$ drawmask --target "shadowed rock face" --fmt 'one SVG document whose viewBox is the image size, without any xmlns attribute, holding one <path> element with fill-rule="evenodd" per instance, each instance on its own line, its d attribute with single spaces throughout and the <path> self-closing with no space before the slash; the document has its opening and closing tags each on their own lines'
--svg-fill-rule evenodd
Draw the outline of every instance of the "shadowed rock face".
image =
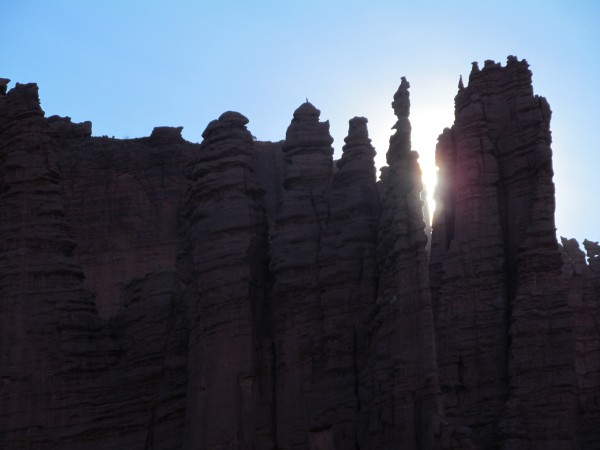
<svg viewBox="0 0 600 450">
<path fill-rule="evenodd" d="M 8 79 L 0 82 L 0 449 L 66 449 L 315 449 L 594 449 L 600 447 L 600 246 L 584 240 L 585 254 L 575 240 L 556 241 L 548 103 L 533 94 L 528 64 L 510 56 L 505 67 L 488 60 L 481 71 L 475 63 L 467 85 L 460 80 L 454 126 L 443 131 L 437 149 L 440 178 L 429 255 L 418 156 L 411 148 L 409 82 L 403 78 L 391 104 L 397 118 L 380 181 L 376 183 L 374 157 L 365 117 L 351 118 L 341 158 L 335 162 L 328 122 L 320 122 L 320 111 L 307 101 L 294 112 L 284 142 L 255 142 L 241 113 L 228 111 L 207 125 L 201 145 L 183 140 L 180 127 L 156 127 L 149 137 L 123 140 L 91 136 L 91 124 L 54 116 L 44 118 L 35 85 L 19 85 L 7 92 Z"/>
<path fill-rule="evenodd" d="M 600 444 L 600 431 L 597 425 L 600 420 L 600 304 L 600 272 L 598 268 L 600 249 L 597 242 L 592 242 L 586 239 L 583 243 L 586 254 L 581 250 L 576 240 L 561 238 L 561 251 L 563 255 L 563 273 L 568 282 L 568 295 L 569 303 L 573 310 L 575 325 L 575 349 L 577 357 L 575 361 L 576 369 L 578 400 L 578 409 L 577 434 L 582 448 L 597 448 Z"/>
<path fill-rule="evenodd" d="M 187 183 L 181 170 L 198 150 L 199 145 L 185 142 L 180 134 L 181 128 L 156 127 L 149 138 L 121 140 L 104 137 L 94 138 L 66 130 L 55 137 L 62 181 L 62 191 L 72 235 L 77 244 L 75 254 L 85 273 L 84 286 L 96 294 L 96 303 L 100 316 L 104 318 L 114 317 L 124 305 L 120 294 L 123 284 L 134 278 L 142 278 L 149 273 L 174 270 L 179 244 L 178 235 L 179 215 Z M 56 130 L 58 121 L 49 119 L 51 131 Z M 79 123 L 69 127 L 76 131 Z"/>
<path fill-rule="evenodd" d="M 370 332 L 371 336 L 363 385 L 365 428 L 361 447 L 414 449 L 421 448 L 434 448 L 440 435 L 441 421 L 439 390 L 435 360 L 433 320 L 429 287 L 425 228 L 422 213 L 420 169 L 417 162 L 418 154 L 411 150 L 410 135 L 408 82 L 404 77 L 391 105 L 397 117 L 396 132 L 390 139 L 390 146 L 386 156 L 389 165 L 381 182 L 382 204 L 376 252 L 378 280 L 374 314 Z"/>
<path fill-rule="evenodd" d="M 574 315 L 568 300 L 565 280 L 561 276 L 561 258 L 555 235 L 554 214 L 554 191 L 549 129 L 550 109 L 544 98 L 533 95 L 530 72 L 526 62 L 509 57 L 506 67 L 487 60 L 482 71 L 474 63 L 467 87 L 460 85 L 456 100 L 455 124 L 440 136 L 436 156 L 440 170 L 436 212 L 433 222 L 431 261 L 431 287 L 433 292 L 439 369 L 448 420 L 471 426 L 477 447 L 489 448 L 499 442 L 510 448 L 548 447 L 573 449 L 577 404 L 575 392 Z M 553 421 L 539 420 L 546 415 L 552 415 Z"/>
<path fill-rule="evenodd" d="M 272 445 L 272 432 L 269 410 L 262 416 L 261 405 L 269 405 L 272 394 L 272 380 L 263 383 L 260 371 L 263 366 L 262 344 L 266 330 L 260 326 L 265 320 L 264 273 L 266 257 L 266 221 L 262 190 L 256 179 L 252 138 L 246 126 L 248 119 L 236 112 L 226 112 L 208 125 L 203 135 L 204 140 L 186 173 L 189 183 L 183 216 L 185 224 L 185 249 L 180 256 L 181 272 L 190 272 L 185 298 L 188 307 L 191 330 L 188 358 L 188 391 L 194 393 L 188 397 L 185 441 L 191 449 L 197 442 L 208 448 L 264 448 Z M 270 363 L 270 355 L 267 346 L 266 353 Z"/>
<path fill-rule="evenodd" d="M 317 426 L 319 430 L 327 425 L 316 424 L 315 409 L 319 402 L 319 391 L 316 387 L 320 380 L 326 361 L 323 351 L 322 306 L 319 266 L 321 247 L 321 234 L 327 227 L 328 211 L 328 197 L 331 185 L 333 148 L 328 123 L 319 121 L 320 111 L 307 101 L 294 112 L 294 117 L 287 131 L 283 150 L 285 157 L 283 184 L 284 188 L 270 241 L 270 267 L 274 278 L 273 295 L 273 315 L 276 362 L 276 380 L 274 394 L 276 399 L 278 444 L 283 448 L 301 448 L 307 446 L 307 430 Z"/>
<path fill-rule="evenodd" d="M 109 322 L 102 321 L 97 313 L 93 294 L 84 288 L 84 273 L 74 254 L 76 243 L 72 238 L 60 167 L 60 142 L 52 139 L 53 121 L 46 121 L 40 108 L 36 85 L 18 85 L 5 96 L 0 121 L 0 140 L 2 144 L 0 163 L 2 246 L 0 252 L 0 343 L 2 354 L 0 368 L 1 389 L 0 394 L 0 448 L 105 448 L 111 446 L 133 448 L 144 441 L 165 449 L 180 446 L 182 441 L 187 335 L 178 280 L 171 274 L 164 274 L 158 282 L 154 274 L 140 280 L 129 280 L 122 293 L 124 298 L 122 315 Z"/>
</svg>

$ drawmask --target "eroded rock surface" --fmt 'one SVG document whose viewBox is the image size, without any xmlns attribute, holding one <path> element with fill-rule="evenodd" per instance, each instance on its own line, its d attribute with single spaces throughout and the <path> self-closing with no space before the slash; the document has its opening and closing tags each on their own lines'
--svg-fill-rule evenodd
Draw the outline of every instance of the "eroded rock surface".
<svg viewBox="0 0 600 450">
<path fill-rule="evenodd" d="M 158 447 L 169 448 L 180 446 L 184 400 L 185 350 L 187 343 L 187 330 L 178 290 L 180 285 L 173 277 L 171 287 L 165 278 L 149 287 L 147 282 L 135 282 L 144 286 L 141 293 L 130 284 L 124 291 L 125 302 L 123 315 L 116 322 L 105 322 L 98 316 L 93 293 L 84 288 L 84 271 L 73 253 L 77 243 L 71 237 L 59 161 L 60 142 L 52 139 L 54 121 L 46 121 L 40 108 L 36 85 L 18 85 L 6 95 L 0 123 L 0 139 L 3 151 L 0 162 L 2 233 L 0 260 L 1 380 L 0 447 L 8 449 L 27 448 L 37 449 L 134 448 L 142 442 L 156 443 Z"/>
<path fill-rule="evenodd" d="M 550 109 L 545 99 L 534 95 L 527 62 L 509 56 L 506 66 L 486 60 L 483 70 L 474 62 L 467 86 L 460 84 L 456 99 L 455 124 L 440 136 L 436 156 L 440 171 L 436 211 L 433 223 L 431 262 L 431 285 L 433 293 L 440 376 L 448 420 L 471 427 L 476 447 L 489 448 L 500 443 L 507 448 L 575 448 L 577 405 L 575 382 L 575 316 L 568 298 L 566 279 L 561 276 L 562 261 L 555 234 L 554 213 L 554 191 L 549 129 Z"/>
<path fill-rule="evenodd" d="M 179 244 L 178 236 L 179 216 L 186 187 L 183 168 L 198 150 L 199 145 L 185 142 L 180 134 L 182 128 L 156 127 L 149 138 L 119 140 L 106 137 L 92 138 L 68 132 L 56 136 L 66 213 L 73 238 L 78 244 L 75 250 L 76 257 L 85 272 L 85 287 L 95 293 L 98 310 L 103 319 L 114 317 L 123 306 L 119 290 L 130 280 L 155 272 L 174 270 Z M 51 131 L 58 121 L 49 119 Z"/>
<path fill-rule="evenodd" d="M 186 295 L 191 329 L 188 358 L 189 376 L 188 391 L 195 393 L 188 398 L 185 441 L 187 448 L 267 448 L 272 445 L 271 413 L 269 409 L 262 411 L 260 407 L 270 408 L 272 396 L 272 379 L 262 376 L 261 370 L 271 359 L 271 348 L 262 346 L 267 330 L 263 328 L 265 309 L 264 285 L 266 261 L 266 221 L 263 192 L 255 177 L 252 136 L 245 126 L 249 120 L 237 112 L 226 112 L 208 125 L 203 134 L 204 140 L 186 173 L 189 183 L 184 213 L 186 250 L 181 254 L 181 272 L 190 271 Z"/>
<path fill-rule="evenodd" d="M 421 195 L 422 185 L 416 152 L 411 151 L 409 111 L 410 105 L 407 79 L 403 78 L 392 105 L 398 119 L 386 157 L 389 165 L 381 182 L 382 206 L 377 245 L 378 282 L 374 314 L 370 332 L 371 336 L 363 385 L 366 426 L 361 447 L 410 449 L 434 448 L 441 432 L 441 409 L 435 357 L 433 320 L 427 263 L 425 224 L 423 220 Z"/>
<path fill-rule="evenodd" d="M 273 294 L 273 315 L 276 363 L 275 405 L 277 413 L 277 440 L 281 448 L 306 448 L 308 444 L 308 430 L 314 427 L 319 431 L 326 425 L 316 423 L 315 415 L 320 393 L 316 386 L 326 363 L 323 348 L 323 317 L 319 268 L 322 232 L 326 229 L 329 211 L 328 202 L 332 173 L 333 140 L 329 134 L 329 122 L 319 122 L 320 111 L 307 101 L 297 109 L 286 134 L 286 141 L 283 147 L 285 158 L 283 184 L 284 188 L 270 239 L 270 267 L 274 279 Z"/>
<path fill-rule="evenodd" d="M 510 56 L 505 67 L 487 60 L 481 70 L 475 63 L 467 84 L 460 79 L 454 126 L 443 131 L 437 148 L 440 182 L 431 238 L 423 213 L 423 191 L 417 153 L 411 150 L 409 83 L 403 78 L 392 104 L 397 120 L 379 183 L 365 117 L 351 118 L 341 158 L 335 162 L 328 122 L 320 122 L 320 111 L 307 101 L 295 111 L 284 141 L 256 142 L 247 127 L 247 117 L 229 110 L 207 126 L 200 145 L 183 140 L 181 127 L 156 127 L 149 137 L 123 140 L 92 136 L 92 124 L 55 116 L 45 118 L 33 83 L 7 90 L 9 80 L 0 79 L 0 449 L 338 449 L 596 449 L 600 447 L 600 246 L 595 242 L 556 241 L 548 103 L 534 94 L 527 63 Z"/>
<path fill-rule="evenodd" d="M 597 426 L 600 420 L 600 301 L 600 279 L 597 262 L 600 248 L 596 242 L 592 242 L 586 239 L 583 243 L 586 252 L 584 253 L 575 239 L 569 239 L 561 238 L 561 251 L 563 255 L 563 273 L 568 282 L 569 302 L 574 311 L 576 356 L 575 360 L 578 398 L 578 410 L 577 433 L 581 448 L 592 449 L 600 446 L 600 431 Z"/>
</svg>

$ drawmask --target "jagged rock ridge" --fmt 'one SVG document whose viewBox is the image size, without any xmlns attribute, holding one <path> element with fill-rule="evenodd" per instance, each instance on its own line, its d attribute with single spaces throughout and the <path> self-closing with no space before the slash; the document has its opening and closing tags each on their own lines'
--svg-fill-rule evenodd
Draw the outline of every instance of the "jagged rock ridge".
<svg viewBox="0 0 600 450">
<path fill-rule="evenodd" d="M 555 240 L 549 104 L 534 94 L 527 63 L 510 56 L 505 67 L 488 60 L 481 70 L 475 63 L 467 85 L 460 79 L 454 125 L 440 135 L 436 156 L 441 171 L 429 253 L 417 153 L 411 150 L 409 83 L 403 77 L 392 104 L 397 120 L 380 181 L 376 183 L 374 157 L 365 118 L 351 118 L 341 160 L 334 162 L 328 123 L 319 121 L 320 111 L 307 101 L 295 111 L 284 142 L 272 143 L 254 141 L 242 114 L 228 111 L 206 126 L 201 145 L 183 140 L 180 127 L 156 127 L 148 138 L 124 140 L 91 137 L 91 123 L 43 115 L 35 85 L 19 85 L 7 92 L 8 79 L 0 79 L 0 440 L 0 448 L 99 449 L 103 448 L 320 449 L 598 448 L 600 444 L 600 249 L 596 242 L 584 241 L 588 261 L 575 240 Z"/>
</svg>

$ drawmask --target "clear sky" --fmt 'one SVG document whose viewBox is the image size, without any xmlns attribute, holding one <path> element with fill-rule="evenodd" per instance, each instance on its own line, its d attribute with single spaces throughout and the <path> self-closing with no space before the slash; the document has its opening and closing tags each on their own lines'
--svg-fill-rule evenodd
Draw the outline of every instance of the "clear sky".
<svg viewBox="0 0 600 450">
<path fill-rule="evenodd" d="M 547 98 L 553 110 L 552 122 L 558 235 L 600 241 L 600 145 L 596 136 L 600 121 L 600 0 L 486 1 L 353 1 L 303 0 L 299 1 L 157 0 L 0 0 L 0 76 L 19 82 L 38 82 L 45 114 L 69 116 L 75 121 L 92 120 L 93 134 L 120 137 L 146 137 L 156 125 L 184 126 L 183 137 L 197 143 L 207 123 L 227 110 L 236 110 L 250 118 L 249 129 L 260 140 L 282 140 L 295 108 L 307 98 L 322 111 L 321 118 L 330 121 L 337 158 L 340 154 L 350 117 L 368 116 L 371 137 L 378 153 L 378 166 L 383 165 L 394 118 L 390 103 L 403 75 L 411 82 L 413 148 L 418 151 L 429 192 L 433 191 L 435 143 L 443 128 L 453 123 L 453 102 L 459 75 L 469 76 L 472 61 L 491 59 L 505 63 L 507 54 L 527 59 L 533 72 L 534 92 Z"/>
</svg>

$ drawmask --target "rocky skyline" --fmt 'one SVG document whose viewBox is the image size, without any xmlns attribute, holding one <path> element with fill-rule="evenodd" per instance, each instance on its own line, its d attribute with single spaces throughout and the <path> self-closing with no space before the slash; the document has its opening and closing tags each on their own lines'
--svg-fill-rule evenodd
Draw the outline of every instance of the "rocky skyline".
<svg viewBox="0 0 600 450">
<path fill-rule="evenodd" d="M 229 110 L 207 124 L 200 145 L 183 140 L 180 127 L 156 127 L 149 137 L 125 140 L 91 136 L 92 124 L 43 114 L 36 84 L 19 84 L 7 91 L 8 79 L 0 79 L 0 430 L 0 447 L 8 449 L 195 448 L 218 449 L 436 449 L 596 449 L 600 444 L 600 334 L 600 245 L 585 239 L 583 252 L 575 240 L 556 240 L 549 103 L 534 93 L 528 62 L 509 55 L 505 65 L 489 60 L 474 66 L 455 96 L 455 121 L 442 133 L 435 153 L 441 176 L 431 230 L 425 223 L 421 171 L 411 141 L 410 82 L 404 77 L 391 102 L 396 121 L 379 182 L 366 117 L 351 118 L 341 159 L 334 161 L 330 125 L 312 103 L 305 101 L 294 112 L 283 142 L 255 141 L 246 116 Z"/>
<path fill-rule="evenodd" d="M 329 120 L 335 159 L 341 158 L 348 120 L 355 116 L 369 117 L 369 135 L 376 152 L 375 167 L 382 168 L 395 117 L 387 105 L 403 74 L 411 82 L 412 107 L 412 148 L 419 152 L 419 161 L 432 206 L 436 172 L 435 149 L 440 132 L 453 121 L 453 100 L 460 75 L 467 79 L 472 61 L 503 60 L 510 54 L 527 59 L 533 68 L 535 93 L 547 98 L 554 112 L 552 123 L 558 235 L 571 238 L 599 240 L 600 211 L 591 200 L 600 196 L 594 168 L 600 165 L 600 153 L 594 133 L 600 110 L 600 64 L 594 56 L 600 54 L 600 4 L 594 0 L 560 2 L 507 0 L 500 4 L 470 0 L 443 1 L 437 0 L 399 2 L 392 0 L 338 2 L 311 0 L 281 3 L 273 0 L 181 1 L 171 5 L 157 0 L 87 0 L 83 2 L 56 0 L 49 2 L 7 2 L 0 17 L 0 52 L 3 56 L 2 76 L 21 83 L 38 82 L 43 108 L 50 115 L 70 116 L 74 122 L 92 121 L 92 135 L 125 138 L 147 137 L 156 125 L 183 127 L 182 136 L 190 142 L 200 143 L 205 125 L 226 110 L 236 110 L 248 117 L 251 133 L 263 142 L 283 140 L 291 112 L 306 98 L 320 109 L 323 120 Z"/>
</svg>

